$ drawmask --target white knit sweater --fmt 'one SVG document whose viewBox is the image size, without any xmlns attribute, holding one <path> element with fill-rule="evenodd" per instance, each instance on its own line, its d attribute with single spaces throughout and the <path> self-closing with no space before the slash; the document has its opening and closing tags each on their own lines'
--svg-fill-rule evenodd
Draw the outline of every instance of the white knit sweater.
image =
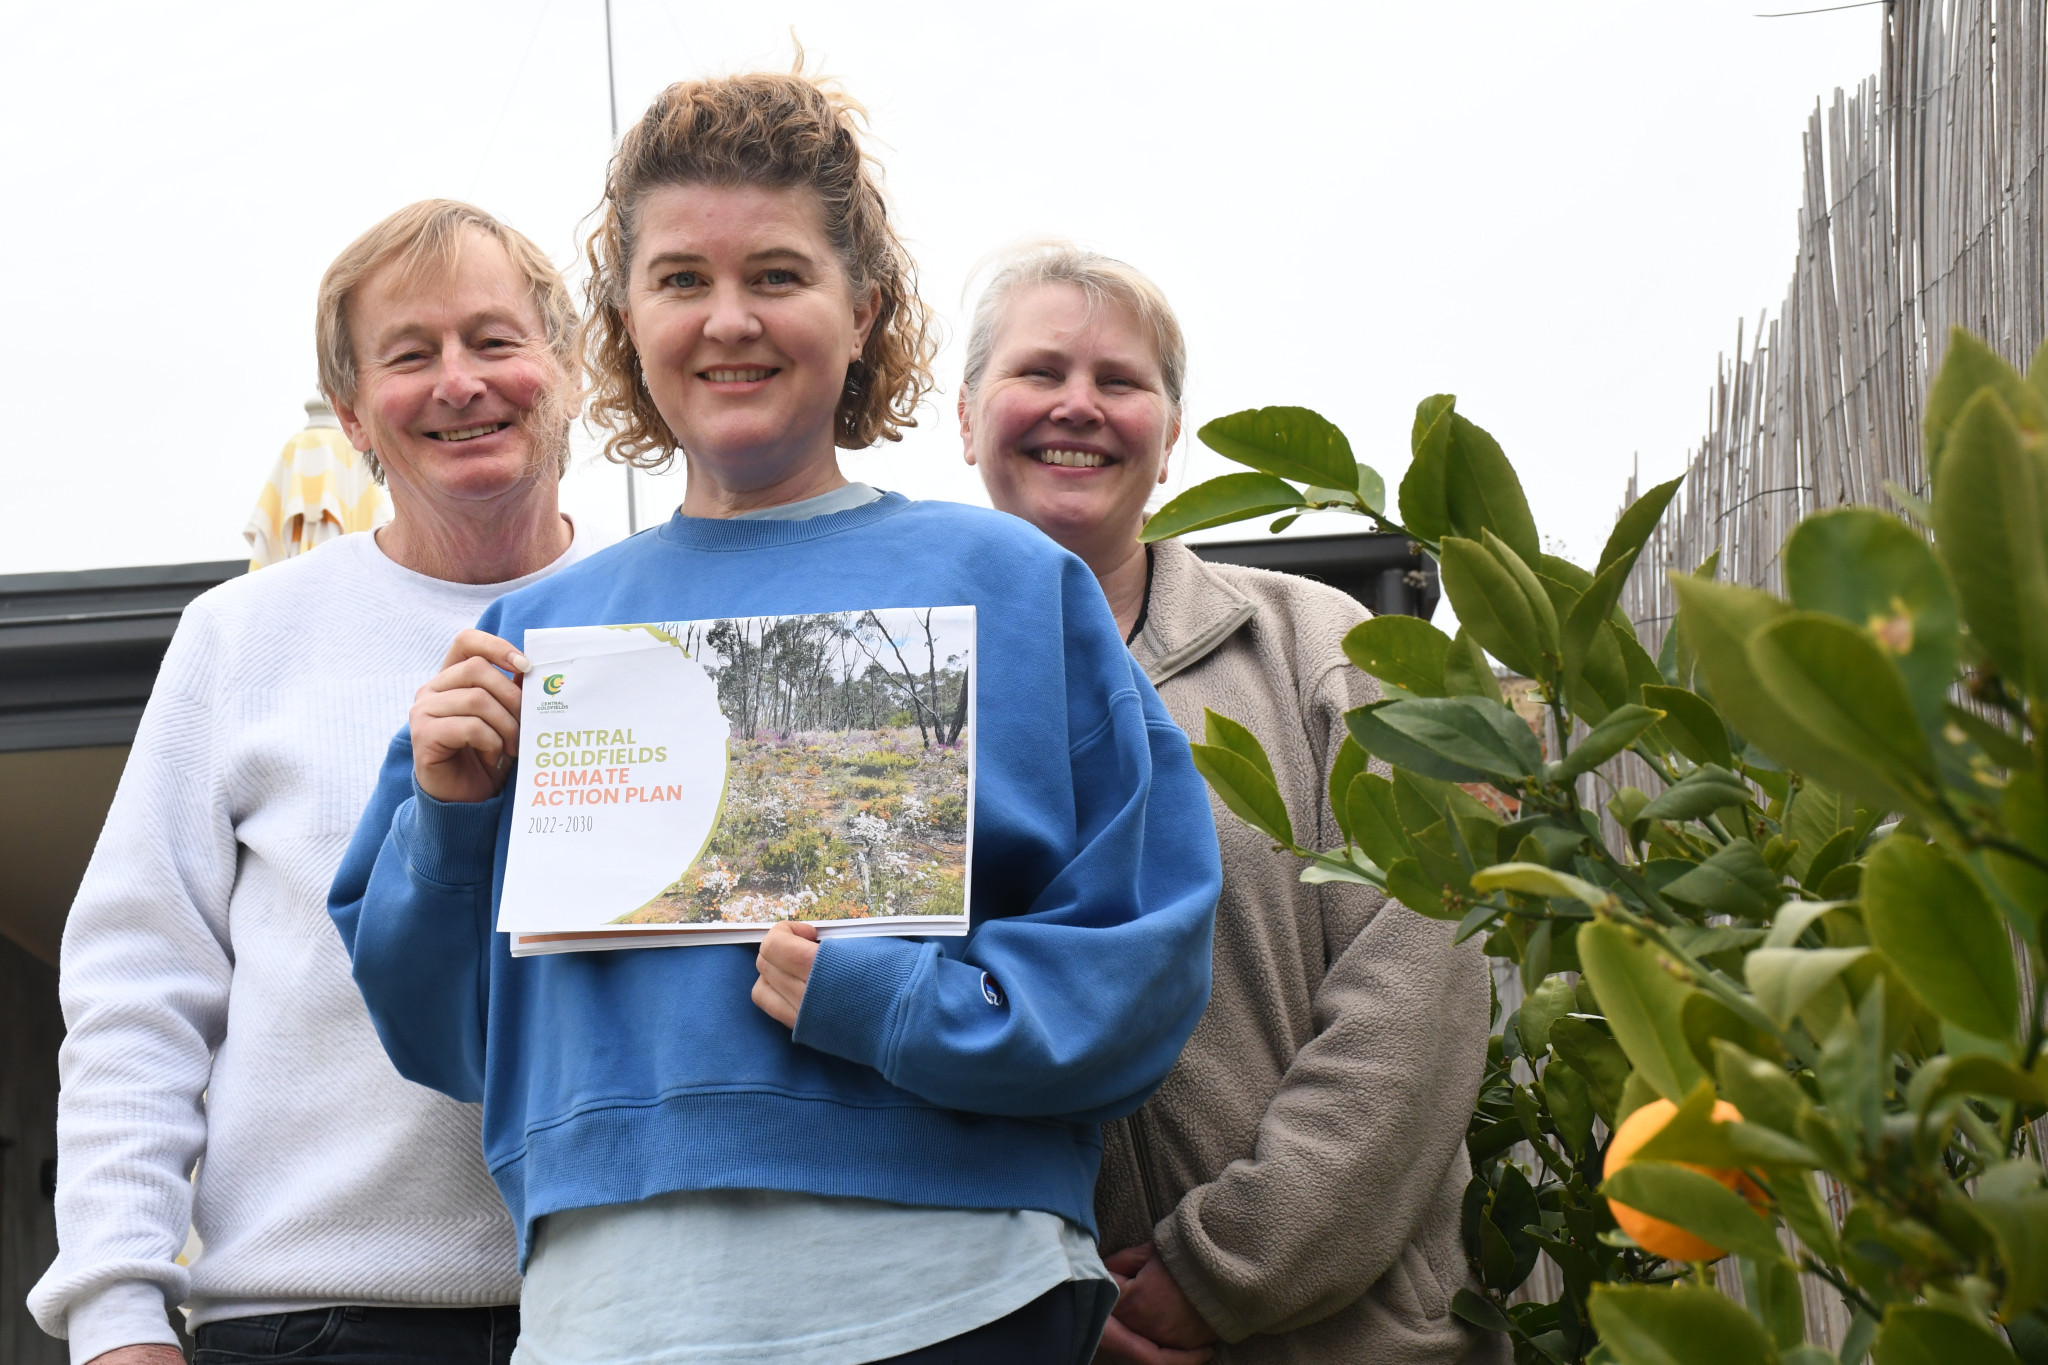
<svg viewBox="0 0 2048 1365">
<path fill-rule="evenodd" d="M 165 1305 L 190 1303 L 193 1322 L 346 1303 L 460 1307 L 512 1303 L 520 1296 L 513 1228 L 480 1156 L 480 1111 L 399 1078 L 373 1033 L 325 898 L 389 742 L 454 636 L 498 596 L 574 561 L 588 548 L 577 544 L 548 569 L 511 583 L 471 586 L 435 580 L 399 567 L 362 532 L 212 589 L 187 607 L 164 662 L 63 939 L 60 992 L 68 1033 L 60 1055 L 58 1257 L 28 1299 L 44 1330 L 68 1338 L 74 1363 L 124 1344 L 173 1341 Z M 191 1221 L 205 1248 L 190 1270 L 176 1263 Z"/>
</svg>

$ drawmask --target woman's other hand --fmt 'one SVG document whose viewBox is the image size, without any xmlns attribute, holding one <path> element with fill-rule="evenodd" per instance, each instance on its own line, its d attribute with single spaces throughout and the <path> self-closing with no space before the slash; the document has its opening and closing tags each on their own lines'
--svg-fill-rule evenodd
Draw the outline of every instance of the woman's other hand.
<svg viewBox="0 0 2048 1365">
<path fill-rule="evenodd" d="M 750 996 L 757 1006 L 786 1027 L 794 1028 L 818 950 L 818 930 L 810 924 L 784 920 L 771 927 L 757 955 L 757 979 Z"/>
<path fill-rule="evenodd" d="M 1216 1334 L 1198 1314 L 1148 1243 L 1119 1251 L 1104 1261 L 1121 1288 L 1120 1299 L 1106 1328 L 1095 1359 L 1114 1365 L 1196 1365 L 1211 1358 Z"/>
<path fill-rule="evenodd" d="M 442 802 L 465 803 L 488 800 L 501 790 L 517 750 L 520 685 L 516 678 L 529 668 L 528 660 L 506 640 L 472 628 L 459 633 L 444 659 L 442 670 L 418 691 L 409 715 L 416 782 L 423 792 Z"/>
</svg>

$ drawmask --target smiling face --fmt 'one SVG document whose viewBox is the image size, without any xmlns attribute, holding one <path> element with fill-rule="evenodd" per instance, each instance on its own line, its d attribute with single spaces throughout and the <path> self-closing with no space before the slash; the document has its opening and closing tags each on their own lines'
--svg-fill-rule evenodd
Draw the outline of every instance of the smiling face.
<svg viewBox="0 0 2048 1365">
<path fill-rule="evenodd" d="M 477 231 L 468 237 L 450 270 L 409 281 L 391 264 L 370 275 L 349 303 L 350 332 L 358 377 L 355 401 L 334 403 L 343 429 L 358 450 L 374 450 L 397 502 L 488 501 L 532 481 L 555 481 L 567 422 L 556 401 L 565 376 L 551 351 L 527 281 L 495 238 Z"/>
<path fill-rule="evenodd" d="M 1031 522 L 1091 564 L 1110 562 L 1118 549 L 1135 546 L 1148 494 L 1167 477 L 1167 455 L 1178 437 L 1179 417 L 1165 391 L 1157 347 L 1151 332 L 1132 310 L 1111 298 L 1094 307 L 1077 285 L 1054 283 L 1021 289 L 1009 299 L 991 345 L 989 360 L 976 393 L 962 395 L 960 413 L 966 460 L 978 468 L 995 507 Z"/>
<path fill-rule="evenodd" d="M 825 229 L 816 195 L 806 188 L 724 187 L 694 184 L 664 186 L 649 193 L 637 208 L 625 324 L 638 354 L 649 395 L 685 454 L 691 478 L 684 510 L 701 516 L 737 504 L 768 505 L 807 495 L 839 479 L 834 446 L 835 417 L 850 363 L 859 357 L 880 306 L 874 288 L 857 299 Z"/>
</svg>

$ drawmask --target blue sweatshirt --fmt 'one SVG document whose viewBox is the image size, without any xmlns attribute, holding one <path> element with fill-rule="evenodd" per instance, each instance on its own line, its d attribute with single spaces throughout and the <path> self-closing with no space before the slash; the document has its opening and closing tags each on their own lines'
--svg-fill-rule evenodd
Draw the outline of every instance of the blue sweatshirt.
<svg viewBox="0 0 2048 1365">
<path fill-rule="evenodd" d="M 508 793 L 481 803 L 443 803 L 415 790 L 408 734 L 395 738 L 329 900 L 376 1030 L 401 1075 L 484 1108 L 484 1153 L 530 1255 L 533 1222 L 554 1210 L 630 1202 L 677 1190 L 748 1187 L 946 1207 L 1043 1209 L 1091 1230 L 1101 1122 L 1136 1109 L 1167 1074 L 1206 1006 L 1220 866 L 1210 806 L 1182 735 L 1126 649 L 1091 572 L 1024 522 L 996 512 L 891 495 L 853 510 L 800 521 L 674 519 L 491 605 L 478 625 L 518 644 L 527 628 L 967 604 L 977 610 L 974 855 L 969 934 L 963 938 L 832 938 L 821 944 L 793 1035 L 751 1003 L 756 948 L 729 945 L 514 957 L 493 926 L 514 815 Z"/>
</svg>

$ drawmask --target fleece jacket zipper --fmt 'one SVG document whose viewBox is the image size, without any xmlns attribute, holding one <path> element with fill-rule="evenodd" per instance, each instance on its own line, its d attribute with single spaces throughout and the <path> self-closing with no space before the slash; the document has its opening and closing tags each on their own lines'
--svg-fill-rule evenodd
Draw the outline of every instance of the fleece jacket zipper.
<svg viewBox="0 0 2048 1365">
<path fill-rule="evenodd" d="M 1129 1115 L 1126 1120 L 1135 1162 L 1138 1168 L 1141 1194 L 1148 1231 L 1156 1226 L 1162 1215 L 1159 1210 L 1162 1204 L 1154 1177 L 1150 1143 L 1141 1110 Z"/>
</svg>

